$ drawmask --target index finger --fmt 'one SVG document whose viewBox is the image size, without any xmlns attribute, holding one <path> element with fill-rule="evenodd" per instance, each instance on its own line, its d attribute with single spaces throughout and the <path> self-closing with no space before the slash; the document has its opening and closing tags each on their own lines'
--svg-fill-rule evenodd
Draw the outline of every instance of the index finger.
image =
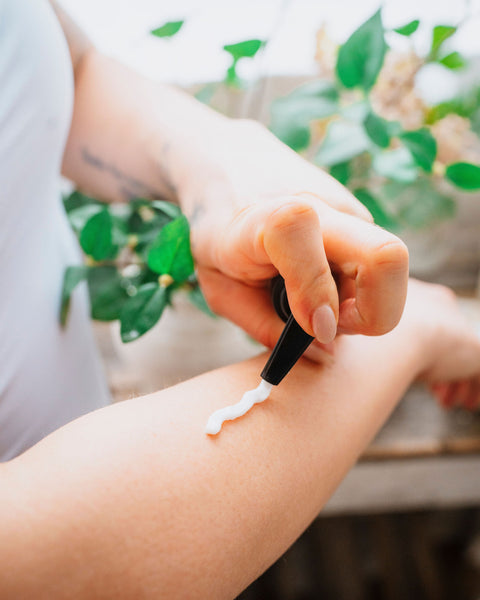
<svg viewBox="0 0 480 600">
<path fill-rule="evenodd" d="M 407 294 L 408 278 L 408 251 L 406 246 L 398 237 L 375 225 L 339 212 L 330 210 L 322 210 L 320 217 L 326 254 L 332 267 L 354 283 L 353 297 L 348 297 L 340 304 L 338 327 L 344 332 L 368 335 L 382 335 L 395 327 L 401 318 Z"/>
</svg>

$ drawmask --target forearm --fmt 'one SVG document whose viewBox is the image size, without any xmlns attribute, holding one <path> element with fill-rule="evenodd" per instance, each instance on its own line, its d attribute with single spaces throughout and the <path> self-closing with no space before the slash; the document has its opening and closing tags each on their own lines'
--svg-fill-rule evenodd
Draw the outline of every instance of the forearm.
<svg viewBox="0 0 480 600">
<path fill-rule="evenodd" d="M 218 437 L 209 439 L 203 432 L 208 415 L 215 409 L 238 400 L 243 391 L 257 385 L 264 357 L 216 371 L 154 395 L 116 405 L 86 416 L 56 432 L 7 466 L 0 489 L 4 490 L 1 503 L 1 589 L 10 591 L 4 597 L 69 598 L 115 597 L 122 598 L 144 597 L 193 598 L 232 598 L 274 561 L 312 521 L 404 392 L 421 365 L 421 352 L 401 328 L 382 338 L 351 337 L 341 340 L 333 366 L 321 367 L 305 361 L 298 364 L 265 404 L 257 406 L 243 419 L 226 425 Z"/>
<path fill-rule="evenodd" d="M 123 200 L 135 197 L 162 197 L 177 202 L 189 179 L 208 176 L 206 170 L 205 149 L 213 156 L 212 144 L 217 136 L 223 136 L 230 123 L 228 119 L 216 113 L 181 91 L 149 80 L 117 62 L 103 55 L 91 47 L 84 55 L 76 71 L 75 106 L 71 130 L 64 157 L 63 172 L 83 189 L 94 195 L 107 200 Z"/>
<path fill-rule="evenodd" d="M 180 204 L 192 224 L 196 224 L 206 208 L 221 221 L 224 213 L 229 220 L 234 211 L 244 209 L 246 197 L 250 202 L 298 193 L 304 190 L 320 193 L 327 204 L 341 209 L 345 208 L 347 199 L 360 206 L 360 214 L 366 212 L 339 183 L 323 174 L 319 190 L 319 169 L 305 161 L 274 137 L 265 127 L 253 121 L 229 118 L 211 109 L 179 89 L 149 80 L 115 60 L 100 53 L 92 46 L 83 55 L 76 69 L 75 106 L 71 129 L 64 156 L 63 172 L 84 190 L 107 201 L 127 200 L 133 197 L 164 198 Z M 298 179 L 298 168 L 301 174 L 301 183 Z"/>
</svg>

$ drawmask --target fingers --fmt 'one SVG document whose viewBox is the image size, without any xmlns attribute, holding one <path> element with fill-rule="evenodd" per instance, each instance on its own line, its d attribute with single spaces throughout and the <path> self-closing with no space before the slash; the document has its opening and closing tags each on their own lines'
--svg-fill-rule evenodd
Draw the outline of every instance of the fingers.
<svg viewBox="0 0 480 600">
<path fill-rule="evenodd" d="M 430 385 L 430 391 L 435 397 L 440 406 L 446 409 L 450 407 L 450 397 L 451 383 L 436 383 Z"/>
<path fill-rule="evenodd" d="M 205 268 L 199 268 L 197 274 L 202 290 L 212 311 L 221 316 L 227 318 L 240 327 L 260 343 L 270 348 L 274 347 L 283 329 L 284 324 L 274 311 L 268 288 L 264 287 L 252 287 L 222 274 L 215 269 Z"/>
<path fill-rule="evenodd" d="M 322 191 L 321 195 L 310 191 L 303 191 L 293 194 L 293 197 L 308 201 L 314 207 L 320 204 L 327 204 L 336 210 L 364 220 L 373 224 L 373 217 L 366 207 L 347 189 L 335 179 L 326 173 L 323 173 L 325 178 L 322 182 Z"/>
<path fill-rule="evenodd" d="M 473 379 L 454 382 L 444 382 L 431 384 L 430 389 L 441 407 L 448 410 L 454 408 L 463 408 L 470 411 L 474 411 L 480 409 L 480 381 L 478 377 Z"/>
<path fill-rule="evenodd" d="M 327 206 L 315 207 L 304 201 L 284 199 L 252 206 L 240 212 L 224 231 L 210 266 L 239 281 L 250 284 L 268 279 L 279 273 L 283 275 L 292 312 L 302 328 L 322 343 L 328 343 L 334 339 L 338 326 L 341 332 L 379 335 L 390 331 L 398 322 L 402 313 L 407 291 L 408 273 L 408 252 L 404 244 L 396 237 L 373 224 L 339 212 Z M 338 292 L 329 263 L 335 271 L 340 287 Z M 339 292 L 342 303 L 339 308 Z"/>
<path fill-rule="evenodd" d="M 284 277 L 291 310 L 301 327 L 321 342 L 327 344 L 335 338 L 338 314 L 338 298 L 336 286 L 326 257 L 317 213 L 309 204 L 283 200 L 249 207 L 239 213 L 224 232 L 210 266 L 243 285 L 234 287 L 236 300 L 226 294 L 214 301 L 220 313 L 239 324 L 263 343 L 272 346 L 271 334 L 257 332 L 271 330 L 273 312 L 268 292 L 263 293 L 262 303 L 257 314 L 253 314 L 259 301 L 258 288 L 252 290 L 250 286 L 263 282 L 279 273 Z M 268 322 L 261 321 L 268 316 Z"/>
<path fill-rule="evenodd" d="M 395 327 L 401 317 L 406 298 L 408 282 L 408 250 L 401 240 L 381 228 L 374 225 L 335 211 L 323 209 L 320 214 L 325 250 L 329 260 L 340 275 L 339 281 L 341 301 L 338 326 L 341 332 L 369 335 L 380 335 L 386 333 Z"/>
<path fill-rule="evenodd" d="M 301 327 L 320 342 L 327 344 L 335 338 L 337 328 L 338 308 L 338 297 L 336 285 L 331 273 L 324 247 L 318 215 L 310 205 L 298 202 L 284 202 L 282 206 L 272 211 L 264 225 L 261 237 L 265 254 L 284 279 L 291 310 Z"/>
<path fill-rule="evenodd" d="M 477 378 L 471 383 L 469 396 L 467 398 L 465 402 L 464 407 L 468 410 L 472 411 L 476 411 L 480 409 L 480 380 Z"/>
<path fill-rule="evenodd" d="M 256 288 L 243 284 L 223 275 L 214 269 L 199 269 L 197 273 L 203 292 L 212 311 L 221 316 L 227 318 L 243 329 L 258 342 L 269 348 L 273 348 L 277 342 L 285 325 L 274 311 L 270 295 L 269 288 L 263 287 Z M 314 341 L 305 352 L 305 357 L 314 362 L 321 364 L 331 364 L 334 359 L 334 343 L 324 345 Z M 239 306 L 243 307 L 241 311 L 237 311 Z"/>
</svg>

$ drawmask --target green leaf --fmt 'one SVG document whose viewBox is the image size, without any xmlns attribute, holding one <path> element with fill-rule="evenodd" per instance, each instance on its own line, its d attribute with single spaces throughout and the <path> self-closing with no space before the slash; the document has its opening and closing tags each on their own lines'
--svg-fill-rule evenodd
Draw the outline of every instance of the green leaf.
<svg viewBox="0 0 480 600">
<path fill-rule="evenodd" d="M 348 161 L 371 148 L 371 143 L 362 126 L 356 123 L 351 123 L 344 121 L 333 121 L 329 126 L 324 140 L 318 152 L 315 157 L 315 162 L 320 165 L 327 167 Z"/>
<path fill-rule="evenodd" d="M 87 221 L 80 234 L 80 243 L 83 251 L 97 261 L 111 258 L 115 251 L 115 247 L 113 243 L 113 235 L 112 231 L 113 225 L 112 218 L 107 208 L 105 207 Z"/>
<path fill-rule="evenodd" d="M 156 283 L 148 283 L 139 288 L 137 294 L 126 301 L 120 316 L 121 328 L 121 338 L 124 343 L 128 343 L 137 339 L 153 327 L 159 320 L 167 303 L 167 290 Z"/>
<path fill-rule="evenodd" d="M 439 25 L 434 27 L 432 35 L 432 41 L 430 51 L 429 60 L 436 60 L 439 51 L 444 42 L 449 38 L 457 31 L 457 27 L 453 26 Z"/>
<path fill-rule="evenodd" d="M 402 141 L 411 153 L 415 161 L 421 168 L 427 172 L 431 172 L 433 164 L 435 160 L 437 152 L 437 144 L 435 139 L 431 133 L 427 128 L 422 128 L 417 130 L 405 132 L 399 136 Z"/>
<path fill-rule="evenodd" d="M 223 46 L 223 49 L 229 53 L 232 57 L 235 63 L 241 58 L 253 58 L 257 53 L 267 42 L 257 39 L 251 39 L 236 43 Z"/>
<path fill-rule="evenodd" d="M 417 181 L 415 185 L 409 187 L 405 197 L 406 202 L 399 212 L 399 218 L 407 225 L 412 228 L 418 229 L 430 226 L 435 223 L 452 217 L 455 213 L 456 206 L 454 200 L 447 196 L 438 192 L 432 185 L 430 180 L 422 178 Z"/>
<path fill-rule="evenodd" d="M 89 219 L 95 215 L 101 212 L 105 207 L 104 205 L 97 203 L 92 203 L 90 204 L 86 204 L 72 209 L 68 214 L 68 219 L 72 227 L 77 234 L 78 235 L 85 226 Z"/>
<path fill-rule="evenodd" d="M 227 70 L 225 79 L 225 83 L 229 86 L 240 88 L 242 84 L 242 80 L 238 77 L 236 69 L 236 62 L 234 62 Z"/>
<path fill-rule="evenodd" d="M 150 34 L 154 36 L 160 38 L 170 38 L 177 34 L 180 30 L 184 23 L 184 20 L 180 20 L 178 21 L 173 21 L 167 22 L 161 26 L 152 30 L 151 30 Z"/>
<path fill-rule="evenodd" d="M 400 27 L 394 29 L 395 32 L 401 35 L 405 36 L 409 36 L 416 32 L 419 26 L 420 22 L 418 19 L 416 19 Z"/>
<path fill-rule="evenodd" d="M 369 112 L 364 122 L 365 130 L 372 141 L 379 146 L 386 149 L 390 144 L 389 122 L 372 112 Z"/>
<path fill-rule="evenodd" d="M 257 53 L 266 43 L 266 41 L 255 39 L 247 40 L 237 43 L 223 46 L 223 49 L 229 53 L 232 57 L 233 61 L 231 65 L 227 70 L 225 81 L 228 85 L 239 87 L 241 83 L 236 70 L 237 62 L 243 58 L 253 58 Z"/>
<path fill-rule="evenodd" d="M 64 208 L 68 214 L 71 211 L 88 205 L 92 205 L 101 206 L 101 203 L 97 200 L 80 192 L 77 189 L 68 196 L 63 199 Z"/>
<path fill-rule="evenodd" d="M 213 318 L 217 318 L 217 316 L 209 307 L 203 294 L 201 289 L 198 284 L 189 292 L 189 298 L 193 305 L 195 306 L 204 313 L 209 316 Z"/>
<path fill-rule="evenodd" d="M 112 215 L 112 244 L 115 250 L 122 248 L 127 244 L 128 240 L 128 227 L 129 215 L 123 216 L 116 215 Z"/>
<path fill-rule="evenodd" d="M 364 188 L 360 188 L 353 192 L 355 196 L 369 211 L 372 215 L 376 224 L 387 229 L 392 230 L 398 227 L 398 224 L 394 217 L 385 210 L 378 199 L 374 197 L 370 191 Z"/>
<path fill-rule="evenodd" d="M 350 178 L 351 173 L 350 162 L 343 162 L 332 166 L 330 169 L 330 175 L 339 181 L 342 185 L 346 185 Z"/>
<path fill-rule="evenodd" d="M 480 190 L 480 166 L 474 164 L 463 162 L 457 162 L 447 166 L 445 175 L 448 180 L 456 186 L 464 190 L 471 191 Z"/>
<path fill-rule="evenodd" d="M 327 82 L 321 81 L 316 81 L 301 86 L 285 97 L 274 100 L 271 106 L 271 120 L 270 129 L 279 139 L 296 151 L 304 150 L 310 144 L 310 125 L 311 121 L 328 117 L 335 113 L 338 108 L 338 93 L 334 86 Z"/>
<path fill-rule="evenodd" d="M 467 65 L 466 60 L 459 52 L 454 51 L 449 54 L 438 60 L 438 62 L 449 69 L 454 70 L 463 68 Z"/>
<path fill-rule="evenodd" d="M 77 265 L 75 266 L 70 266 L 65 270 L 61 295 L 60 322 L 62 327 L 66 325 L 70 302 L 71 295 L 76 286 L 82 281 L 86 280 L 88 273 L 88 267 L 84 265 Z"/>
<path fill-rule="evenodd" d="M 432 107 L 427 116 L 427 123 L 430 124 L 435 122 L 443 118 L 448 114 L 454 113 L 464 117 L 472 119 L 478 109 L 480 102 L 480 86 L 476 86 L 465 92 L 460 96 L 451 99 Z"/>
<path fill-rule="evenodd" d="M 163 210 L 155 209 L 151 201 L 145 201 L 144 203 L 140 202 L 135 203 L 135 208 L 130 217 L 128 223 L 129 233 L 136 238 L 135 252 L 146 262 L 149 246 L 157 237 L 162 228 L 171 221 L 171 218 L 164 213 Z M 151 218 L 145 219 L 150 213 Z M 144 212 L 145 208 L 147 212 L 145 216 Z"/>
<path fill-rule="evenodd" d="M 91 308 L 91 315 L 93 319 L 103 321 L 110 321 L 118 319 L 122 308 L 128 297 L 123 283 L 123 279 L 117 270 L 115 266 L 99 266 L 88 269 L 88 284 Z"/>
<path fill-rule="evenodd" d="M 294 119 L 285 119 L 276 117 L 272 117 L 270 128 L 273 134 L 292 149 L 297 152 L 300 152 L 306 149 L 310 144 L 311 140 L 310 123 L 302 122 L 300 118 L 298 120 Z"/>
<path fill-rule="evenodd" d="M 380 195 L 385 205 L 394 210 L 399 223 L 414 229 L 423 228 L 452 217 L 455 213 L 456 205 L 453 199 L 438 192 L 434 186 L 432 179 L 421 176 L 414 182 L 410 184 L 389 182 L 380 189 Z"/>
<path fill-rule="evenodd" d="M 360 26 L 340 48 L 338 55 L 336 67 L 336 73 L 341 83 L 348 88 L 361 87 L 367 91 L 372 88 L 382 67 L 387 47 L 384 37 L 384 31 L 381 16 L 381 10 L 378 10 L 370 19 Z"/>
<path fill-rule="evenodd" d="M 150 249 L 147 260 L 148 265 L 150 269 L 159 274 L 169 274 L 175 281 L 180 282 L 185 280 L 194 272 L 194 265 L 190 247 L 189 232 L 189 223 L 184 215 L 167 224 L 160 232 L 157 238 Z"/>
<path fill-rule="evenodd" d="M 399 148 L 394 150 L 381 152 L 374 156 L 372 163 L 373 169 L 379 174 L 395 181 L 406 182 L 414 182 L 418 176 L 418 168 L 414 161 L 413 157 L 409 151 L 405 148 Z"/>
<path fill-rule="evenodd" d="M 149 203 L 154 209 L 158 210 L 167 216 L 171 219 L 176 219 L 181 215 L 181 211 L 179 206 L 167 201 L 158 200 L 154 200 Z"/>
<path fill-rule="evenodd" d="M 362 125 L 370 111 L 370 107 L 368 101 L 364 100 L 361 100 L 345 106 L 341 108 L 340 113 L 342 117 L 348 121 L 352 121 Z"/>
</svg>

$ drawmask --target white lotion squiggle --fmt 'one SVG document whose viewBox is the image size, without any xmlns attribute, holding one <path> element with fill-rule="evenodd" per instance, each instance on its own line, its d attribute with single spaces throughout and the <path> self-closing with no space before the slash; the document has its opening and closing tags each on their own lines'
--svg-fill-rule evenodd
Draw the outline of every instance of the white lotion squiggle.
<svg viewBox="0 0 480 600">
<path fill-rule="evenodd" d="M 262 379 L 260 384 L 257 388 L 247 391 L 239 402 L 233 405 L 225 407 L 214 412 L 209 418 L 204 432 L 209 435 L 215 435 L 220 431 L 224 421 L 237 419 L 246 413 L 256 404 L 262 402 L 267 399 L 273 386 L 269 383 Z"/>
</svg>

